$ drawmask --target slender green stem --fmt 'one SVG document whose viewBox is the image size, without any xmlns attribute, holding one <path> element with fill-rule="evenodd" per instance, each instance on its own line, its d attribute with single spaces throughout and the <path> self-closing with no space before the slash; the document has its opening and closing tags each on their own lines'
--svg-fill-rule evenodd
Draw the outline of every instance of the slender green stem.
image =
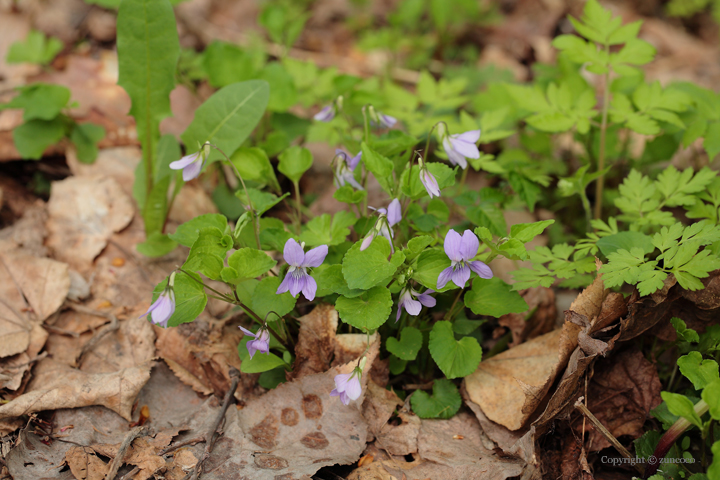
<svg viewBox="0 0 720 480">
<path fill-rule="evenodd" d="M 600 142 L 598 160 L 598 171 L 601 172 L 605 167 L 606 143 L 606 138 L 608 111 L 610 91 L 609 78 L 609 71 L 604 74 L 604 86 L 601 127 L 600 136 Z M 597 179 L 596 187 L 595 210 L 595 218 L 600 219 L 602 215 L 603 194 L 604 182 L 604 174 Z M 609 55 L 609 46 L 604 47 Z"/>
<path fill-rule="evenodd" d="M 212 144 L 209 145 L 214 148 L 225 157 L 225 159 L 229 165 L 233 168 L 234 171 L 241 183 L 245 192 L 245 194 L 248 200 L 248 204 L 252 213 L 253 217 L 254 229 L 255 238 L 258 250 L 262 250 L 260 241 L 259 237 L 260 231 L 259 216 L 258 216 L 251 199 L 248 190 L 240 173 L 236 166 L 222 150 L 216 146 Z"/>
<path fill-rule="evenodd" d="M 193 275 L 181 268 L 178 268 L 178 270 L 186 274 L 190 278 L 197 283 L 198 283 L 209 290 L 215 293 L 221 297 L 229 303 L 235 303 L 232 298 L 228 295 L 221 292 L 205 284 L 200 280 L 196 279 Z"/>
<path fill-rule="evenodd" d="M 301 201 L 299 187 L 299 183 L 296 181 L 294 181 L 295 197 L 297 222 L 296 225 L 296 231 L 298 235 L 301 233 L 302 218 L 301 205 Z"/>
<path fill-rule="evenodd" d="M 465 288 L 461 288 L 455 298 L 450 308 L 446 314 L 444 318 L 444 320 L 449 321 L 454 317 L 454 310 L 457 303 L 461 295 Z"/>
<path fill-rule="evenodd" d="M 458 193 L 462 193 L 464 186 L 468 173 L 469 168 L 466 167 L 463 171 L 461 175 L 461 178 L 460 183 L 458 187 Z"/>
</svg>

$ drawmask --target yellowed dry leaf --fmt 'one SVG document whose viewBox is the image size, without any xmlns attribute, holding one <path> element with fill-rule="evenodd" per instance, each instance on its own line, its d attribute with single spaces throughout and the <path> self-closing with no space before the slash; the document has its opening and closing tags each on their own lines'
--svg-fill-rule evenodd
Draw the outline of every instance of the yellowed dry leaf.
<svg viewBox="0 0 720 480">
<path fill-rule="evenodd" d="M 125 193 L 114 179 L 102 176 L 90 176 L 88 177 L 72 177 L 53 183 L 48 208 L 49 218 L 47 224 L 49 234 L 46 244 L 54 253 L 56 257 L 72 265 L 80 271 L 87 270 L 95 258 L 105 247 L 111 235 L 127 226 L 133 218 L 134 206 L 131 198 Z"/>
<path fill-rule="evenodd" d="M 6 404 L 0 406 L 0 418 L 16 417 L 38 411 L 80 407 L 92 405 L 102 405 L 114 411 L 127 420 L 131 420 L 132 405 L 137 394 L 150 378 L 150 364 L 128 368 L 117 372 L 104 374 L 89 374 L 73 369 L 49 359 L 40 361 L 34 371 L 34 377 L 27 389 L 27 393 L 23 394 Z"/>
<path fill-rule="evenodd" d="M 202 383 L 203 382 L 171 358 L 162 358 L 175 375 L 184 383 L 189 386 L 195 391 L 204 395 L 209 395 L 213 393 L 213 390 Z"/>
<path fill-rule="evenodd" d="M 300 378 L 309 374 L 324 372 L 329 368 L 334 352 L 336 333 L 338 322 L 338 313 L 332 305 L 322 304 L 315 308 L 308 314 L 299 319 L 300 326 L 298 340 L 295 349 L 296 358 L 292 374 L 294 378 Z"/>
</svg>

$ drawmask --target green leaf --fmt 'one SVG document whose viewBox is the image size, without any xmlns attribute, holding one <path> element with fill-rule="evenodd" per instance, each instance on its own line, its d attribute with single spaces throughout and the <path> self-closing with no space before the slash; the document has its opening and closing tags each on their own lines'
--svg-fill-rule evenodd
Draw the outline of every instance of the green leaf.
<svg viewBox="0 0 720 480">
<path fill-rule="evenodd" d="M 348 250 L 343 259 L 342 266 L 343 274 L 349 288 L 366 290 L 378 285 L 393 274 L 404 258 L 398 264 L 399 255 L 404 255 L 397 251 L 390 261 L 390 245 L 384 237 L 376 237 L 365 251 L 360 251 L 361 242 L 357 242 Z"/>
<path fill-rule="evenodd" d="M 244 373 L 254 373 L 267 372 L 269 371 L 285 365 L 285 362 L 279 357 L 273 353 L 269 352 L 267 353 L 255 352 L 252 359 L 251 359 L 247 349 L 247 343 L 255 338 L 245 335 L 238 345 L 238 351 L 241 361 L 240 370 Z"/>
<path fill-rule="evenodd" d="M 13 139 L 16 147 L 23 159 L 30 159 L 37 160 L 41 158 L 44 151 L 49 147 L 59 142 L 65 135 L 65 124 L 59 117 L 49 121 L 36 119 L 24 123 L 13 130 Z"/>
<path fill-rule="evenodd" d="M 645 254 L 649 254 L 653 252 L 655 248 L 652 242 L 652 238 L 639 232 L 629 231 L 625 231 L 600 238 L 595 244 L 606 257 L 610 254 L 620 249 L 624 249 L 629 251 L 634 247 L 640 247 Z"/>
<path fill-rule="evenodd" d="M 338 245 L 346 240 L 350 232 L 349 227 L 355 224 L 357 220 L 356 216 L 350 212 L 346 211 L 340 211 L 333 216 L 331 221 L 330 214 L 326 214 L 316 217 L 311 220 L 304 226 L 304 230 L 298 239 L 310 246 L 328 245 L 329 246 Z"/>
<path fill-rule="evenodd" d="M 313 158 L 311 153 L 307 148 L 296 146 L 292 146 L 279 155 L 279 159 L 278 170 L 290 179 L 292 182 L 297 183 L 305 172 L 312 166 Z"/>
<path fill-rule="evenodd" d="M 425 249 L 419 256 L 417 262 L 413 275 L 413 279 L 417 281 L 427 288 L 442 292 L 458 288 L 453 282 L 449 282 L 443 289 L 437 289 L 437 283 L 438 277 L 445 268 L 449 267 L 451 262 L 445 253 L 441 248 Z"/>
<path fill-rule="evenodd" d="M 348 288 L 347 283 L 342 273 L 342 264 L 336 264 L 334 265 L 323 265 L 313 270 L 311 275 L 316 281 L 318 285 L 318 289 L 316 293 L 317 298 L 334 293 L 338 293 L 348 298 L 354 298 L 364 293 L 364 290 Z"/>
<path fill-rule="evenodd" d="M 229 233 L 227 218 L 220 214 L 204 214 L 193 218 L 193 219 L 178 226 L 175 233 L 168 235 L 171 239 L 184 246 L 188 247 L 192 247 L 199 235 L 201 229 L 210 227 L 214 227 L 224 233 Z"/>
<path fill-rule="evenodd" d="M 711 417 L 715 420 L 720 420 L 720 380 L 716 379 L 704 387 L 702 394 L 702 399 L 708 404 Z M 720 448 L 717 449 L 713 448 L 713 453 L 716 459 L 720 457 Z"/>
<path fill-rule="evenodd" d="M 143 149 L 143 161 L 152 165 L 157 143 L 160 136 L 159 122 L 172 114 L 169 96 L 175 85 L 175 75 L 180 49 L 176 23 L 172 6 L 168 0 L 123 0 L 120 5 L 117 17 L 117 45 L 119 76 L 117 84 L 125 89 L 132 101 L 130 113 L 135 119 L 137 134 Z M 187 148 L 194 148 L 195 144 L 186 142 Z"/>
<path fill-rule="evenodd" d="M 211 279 L 218 280 L 224 265 L 224 260 L 229 249 L 234 245 L 231 237 L 215 227 L 200 228 L 197 240 L 194 242 L 184 265 L 185 269 L 199 272 Z"/>
<path fill-rule="evenodd" d="M 356 190 L 349 185 L 345 185 L 337 189 L 333 196 L 337 200 L 344 203 L 353 204 L 357 204 L 361 202 L 366 198 L 367 194 L 366 190 Z"/>
<path fill-rule="evenodd" d="M 415 391 L 411 398 L 411 404 L 413 412 L 420 418 L 429 419 L 433 419 L 437 418 L 446 419 L 450 418 L 457 413 L 462 403 L 461 397 L 455 385 L 449 379 L 436 379 L 433 385 L 433 395 L 431 396 L 424 391 L 420 390 Z"/>
<path fill-rule="evenodd" d="M 682 339 L 684 341 L 694 343 L 698 343 L 700 339 L 697 332 L 692 329 L 688 329 L 685 322 L 683 320 L 676 317 L 671 318 L 671 323 L 675 329 L 678 337 L 678 339 Z"/>
<path fill-rule="evenodd" d="M 164 226 L 167 214 L 168 204 L 167 194 L 171 179 L 168 175 L 154 184 L 149 196 L 146 200 L 142 213 L 145 224 L 145 228 L 146 234 L 160 233 Z"/>
<path fill-rule="evenodd" d="M 169 253 L 177 247 L 177 243 L 171 239 L 166 235 L 159 232 L 155 232 L 147 236 L 146 240 L 136 245 L 136 248 L 139 253 L 148 257 L 160 257 Z"/>
<path fill-rule="evenodd" d="M 174 327 L 184 323 L 192 322 L 201 314 L 207 303 L 207 295 L 205 294 L 203 286 L 198 275 L 191 273 L 192 278 L 182 272 L 178 272 L 175 279 L 174 285 L 175 303 L 176 301 L 175 311 L 168 321 L 168 327 Z M 167 284 L 168 278 L 156 286 L 153 292 L 153 303 L 157 298 L 163 292 Z"/>
<path fill-rule="evenodd" d="M 420 180 L 420 169 L 416 165 L 410 168 L 406 168 L 401 175 L 400 181 L 402 192 L 414 200 L 422 198 L 429 195 Z M 446 165 L 438 162 L 427 162 L 426 166 L 431 174 L 436 178 L 440 190 L 448 187 L 454 185 L 455 181 L 455 171 Z"/>
<path fill-rule="evenodd" d="M 531 223 L 523 223 L 512 225 L 510 232 L 510 237 L 518 240 L 523 243 L 527 243 L 533 240 L 536 236 L 541 234 L 546 228 L 554 223 L 554 220 L 547 220 Z"/>
<path fill-rule="evenodd" d="M 267 82 L 260 80 L 250 80 L 229 85 L 216 92 L 197 109 L 193 120 L 181 137 L 184 144 L 190 149 L 194 149 L 206 142 L 210 142 L 227 154 L 232 153 L 244 143 L 263 115 L 268 102 L 269 90 Z M 212 150 L 210 154 L 210 161 L 223 158 L 219 152 Z"/>
<path fill-rule="evenodd" d="M 370 332 L 375 330 L 385 323 L 392 310 L 393 301 L 390 292 L 386 287 L 378 286 L 364 292 L 362 295 L 352 298 L 348 298 L 344 296 L 340 296 L 336 302 L 336 306 L 340 319 L 344 322 L 364 332 Z"/>
<path fill-rule="evenodd" d="M 280 194 L 281 190 L 278 181 L 275 175 L 274 170 L 266 153 L 264 150 L 256 147 L 240 147 L 229 158 L 238 170 L 245 181 L 253 181 L 259 183 L 261 186 L 268 185 L 276 192 Z"/>
<path fill-rule="evenodd" d="M 718 363 L 714 360 L 707 359 L 703 359 L 702 354 L 696 351 L 692 351 L 682 356 L 676 361 L 680 372 L 692 382 L 695 389 L 699 390 L 703 389 L 707 385 L 720 378 L 718 367 Z"/>
<path fill-rule="evenodd" d="M 710 124 L 707 128 L 704 138 L 703 145 L 711 162 L 720 152 L 720 122 L 716 122 Z"/>
<path fill-rule="evenodd" d="M 434 240 L 432 236 L 426 235 L 422 235 L 414 237 L 408 241 L 408 249 L 412 254 L 416 255 L 423 251 L 427 247 L 432 244 Z"/>
<path fill-rule="evenodd" d="M 282 317 L 292 311 L 295 306 L 297 299 L 288 292 L 277 294 L 276 292 L 280 285 L 282 279 L 273 276 L 262 279 L 252 294 L 252 299 L 251 303 L 253 311 L 261 318 L 273 321 L 278 318 L 273 314 L 268 315 L 271 311 L 275 312 Z"/>
<path fill-rule="evenodd" d="M 46 120 L 52 120 L 56 118 L 67 105 L 71 96 L 70 90 L 64 86 L 51 84 L 40 83 L 36 83 L 20 88 L 20 94 L 15 97 L 8 103 L 2 106 L 2 108 L 12 108 L 23 109 L 23 119 L 27 121 L 35 119 Z"/>
<path fill-rule="evenodd" d="M 477 206 L 471 207 L 467 209 L 466 214 L 469 220 L 476 225 L 487 228 L 494 234 L 501 237 L 507 236 L 507 228 L 504 216 L 501 210 L 494 204 L 487 202 L 482 202 Z"/>
<path fill-rule="evenodd" d="M 75 124 L 71 134 L 70 139 L 75 146 L 78 160 L 83 163 L 93 163 L 98 155 L 98 149 L 97 145 L 99 141 L 103 139 L 105 135 L 105 129 L 101 126 L 90 123 Z"/>
<path fill-rule="evenodd" d="M 464 337 L 459 341 L 455 340 L 452 323 L 445 321 L 440 321 L 435 323 L 429 337 L 429 349 L 432 356 L 438 366 L 448 379 L 467 376 L 476 370 L 482 358 L 482 350 L 476 339 L 472 337 Z"/>
<path fill-rule="evenodd" d="M 227 260 L 229 266 L 222 269 L 221 273 L 221 277 L 224 282 L 235 284 L 248 279 L 256 278 L 266 273 L 278 263 L 265 253 L 265 252 L 251 248 L 241 248 L 230 255 Z"/>
<path fill-rule="evenodd" d="M 532 181 L 523 175 L 514 172 L 510 172 L 509 177 L 509 182 L 513 189 L 527 205 L 530 211 L 534 211 L 535 204 L 541 192 L 541 190 L 538 184 Z"/>
<path fill-rule="evenodd" d="M 42 32 L 35 30 L 31 30 L 24 41 L 14 42 L 10 47 L 6 59 L 8 64 L 25 62 L 45 65 L 49 64 L 63 48 L 63 43 L 55 37 L 46 37 Z"/>
<path fill-rule="evenodd" d="M 665 401 L 670 412 L 684 418 L 697 427 L 702 429 L 702 423 L 700 418 L 696 412 L 695 412 L 693 403 L 684 395 L 664 391 L 660 393 L 662 398 Z"/>
<path fill-rule="evenodd" d="M 362 160 L 369 171 L 373 174 L 385 191 L 389 194 L 391 193 L 393 185 L 392 173 L 394 165 L 392 161 L 376 152 L 364 142 L 361 144 L 362 156 Z"/>
<path fill-rule="evenodd" d="M 260 73 L 259 78 L 268 82 L 270 89 L 270 93 L 268 105 L 268 110 L 275 112 L 284 112 L 297 103 L 297 91 L 292 77 L 279 62 L 270 62 Z"/>
<path fill-rule="evenodd" d="M 512 291 L 512 287 L 497 277 L 488 280 L 478 277 L 472 281 L 472 289 L 465 294 L 464 300 L 466 307 L 470 308 L 476 315 L 487 315 L 497 317 L 510 313 L 521 313 L 526 312 L 529 308 L 526 302 L 516 291 Z"/>
<path fill-rule="evenodd" d="M 284 198 L 288 196 L 288 192 L 279 197 L 271 193 L 252 188 L 248 188 L 247 191 L 253 206 L 256 212 L 257 216 L 260 216 L 280 202 Z M 236 196 L 240 199 L 242 203 L 249 206 L 248 198 L 243 189 L 236 191 Z"/>
<path fill-rule="evenodd" d="M 386 349 L 400 359 L 410 361 L 415 360 L 419 351 L 422 346 L 423 341 L 422 333 L 417 328 L 411 327 L 404 327 L 400 333 L 400 341 L 394 337 L 389 337 L 386 342 Z"/>
</svg>

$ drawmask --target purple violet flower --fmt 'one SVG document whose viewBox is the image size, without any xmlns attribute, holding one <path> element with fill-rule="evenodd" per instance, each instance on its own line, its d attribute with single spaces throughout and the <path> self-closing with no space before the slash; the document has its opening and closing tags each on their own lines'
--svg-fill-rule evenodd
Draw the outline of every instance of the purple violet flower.
<svg viewBox="0 0 720 480">
<path fill-rule="evenodd" d="M 183 181 L 187 182 L 199 176 L 209 153 L 210 148 L 210 144 L 206 143 L 199 151 L 183 157 L 179 160 L 170 163 L 169 167 L 174 170 L 182 170 Z"/>
<path fill-rule="evenodd" d="M 257 333 L 254 333 L 240 326 L 239 327 L 245 335 L 253 336 L 254 340 L 247 341 L 246 346 L 251 360 L 257 351 L 265 354 L 269 353 L 269 342 L 270 338 L 268 330 L 264 327 L 260 328 Z"/>
<path fill-rule="evenodd" d="M 301 291 L 308 301 L 312 301 L 315 297 L 317 286 L 316 280 L 307 273 L 307 268 L 320 266 L 323 262 L 328 252 L 328 245 L 320 245 L 304 254 L 304 244 L 299 244 L 292 238 L 285 243 L 283 257 L 290 267 L 288 270 L 284 279 L 278 288 L 275 294 L 280 294 L 289 291 L 293 297 L 296 297 Z"/>
<path fill-rule="evenodd" d="M 480 154 L 476 144 L 480 137 L 481 130 L 473 130 L 460 134 L 443 136 L 442 144 L 450 162 L 455 165 L 459 165 L 463 169 L 467 168 L 467 163 L 466 158 L 476 159 L 480 157 Z"/>
<path fill-rule="evenodd" d="M 409 315 L 416 316 L 420 313 L 423 305 L 430 308 L 436 306 L 436 299 L 430 296 L 431 293 L 435 293 L 435 291 L 430 289 L 427 290 L 422 294 L 410 288 L 406 288 L 401 291 L 399 298 L 396 322 L 399 320 L 403 307 Z"/>
<path fill-rule="evenodd" d="M 362 387 L 361 383 L 362 371 L 361 367 L 356 367 L 351 374 L 339 374 L 334 377 L 336 388 L 331 391 L 330 396 L 339 396 L 341 401 L 344 405 L 348 405 L 351 400 L 357 400 L 362 393 Z"/>
<path fill-rule="evenodd" d="M 168 284 L 156 300 L 140 318 L 144 317 L 150 314 L 150 318 L 153 323 L 167 329 L 168 320 L 174 315 L 175 307 L 174 282 L 176 273 L 173 271 L 168 280 Z"/>
<path fill-rule="evenodd" d="M 437 282 L 437 288 L 442 289 L 451 279 L 459 288 L 464 288 L 471 275 L 471 270 L 477 273 L 479 277 L 486 279 L 493 279 L 493 274 L 489 266 L 480 261 L 470 261 L 477 253 L 479 246 L 479 241 L 475 234 L 469 230 L 465 230 L 462 237 L 452 229 L 447 232 L 444 243 L 445 252 L 451 261 L 451 266 L 445 269 L 439 274 Z"/>
<path fill-rule="evenodd" d="M 378 119 L 380 124 L 383 125 L 388 128 L 392 128 L 397 122 L 397 119 L 391 116 L 378 112 Z"/>
<path fill-rule="evenodd" d="M 336 151 L 334 175 L 334 182 L 337 188 L 344 186 L 347 183 L 358 190 L 364 190 L 364 188 L 358 183 L 353 174 L 362 157 L 362 152 L 351 158 L 349 154 L 338 148 Z"/>
<path fill-rule="evenodd" d="M 389 205 L 387 210 L 383 208 L 375 210 L 379 213 L 379 217 L 375 225 L 365 238 L 361 244 L 360 251 L 367 249 L 375 237 L 379 234 L 385 237 L 390 244 L 392 253 L 394 253 L 393 240 L 394 234 L 391 228 L 402 219 L 402 215 L 401 206 L 399 201 L 396 197 Z"/>
<path fill-rule="evenodd" d="M 336 112 L 334 103 L 324 107 L 313 117 L 315 121 L 330 122 L 335 116 Z"/>
<path fill-rule="evenodd" d="M 431 199 L 435 196 L 438 197 L 440 196 L 440 191 L 438 183 L 436 179 L 432 173 L 427 169 L 427 166 L 420 156 L 419 158 L 420 178 L 421 183 L 422 183 Z"/>
</svg>

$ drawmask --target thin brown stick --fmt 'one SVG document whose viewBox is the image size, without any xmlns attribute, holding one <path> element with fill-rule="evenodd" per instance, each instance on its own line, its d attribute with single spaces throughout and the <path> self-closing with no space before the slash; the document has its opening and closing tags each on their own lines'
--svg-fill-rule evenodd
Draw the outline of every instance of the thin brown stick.
<svg viewBox="0 0 720 480">
<path fill-rule="evenodd" d="M 146 432 L 146 427 L 135 427 L 127 433 L 120 446 L 116 455 L 111 464 L 110 468 L 104 480 L 114 480 L 120 467 L 123 463 L 123 459 L 134 439 L 142 435 Z"/>
<path fill-rule="evenodd" d="M 69 303 L 68 307 L 77 312 L 101 317 L 109 319 L 110 323 L 103 326 L 95 332 L 93 336 L 83 347 L 77 361 L 79 365 L 84 355 L 94 348 L 97 344 L 109 334 L 119 329 L 119 323 L 117 318 L 112 314 L 98 311 L 80 305 Z"/>
<path fill-rule="evenodd" d="M 136 466 L 132 470 L 121 477 L 120 480 L 129 480 L 133 478 L 140 470 L 140 468 Z"/>
<path fill-rule="evenodd" d="M 612 433 L 608 431 L 605 427 L 589 410 L 582 402 L 583 396 L 575 402 L 574 407 L 582 412 L 605 438 L 607 439 L 622 456 L 629 459 L 634 458 L 632 454 L 622 445 Z M 635 464 L 633 465 L 642 476 L 644 473 L 642 466 Z"/>
<path fill-rule="evenodd" d="M 172 445 L 167 447 L 159 452 L 158 455 L 161 456 L 165 455 L 187 445 L 194 445 L 201 442 L 205 442 L 206 440 L 205 435 L 194 437 L 189 439 L 178 442 Z"/>
<path fill-rule="evenodd" d="M 230 367 L 229 372 L 232 382 L 230 388 L 225 396 L 221 410 L 218 414 L 212 426 L 205 435 L 206 442 L 206 446 L 203 454 L 196 465 L 192 473 L 184 478 L 192 480 L 198 480 L 202 472 L 204 463 L 209 457 L 212 451 L 215 441 L 215 435 L 220 425 L 223 420 L 236 391 L 240 380 L 240 372 L 233 367 Z"/>
</svg>

